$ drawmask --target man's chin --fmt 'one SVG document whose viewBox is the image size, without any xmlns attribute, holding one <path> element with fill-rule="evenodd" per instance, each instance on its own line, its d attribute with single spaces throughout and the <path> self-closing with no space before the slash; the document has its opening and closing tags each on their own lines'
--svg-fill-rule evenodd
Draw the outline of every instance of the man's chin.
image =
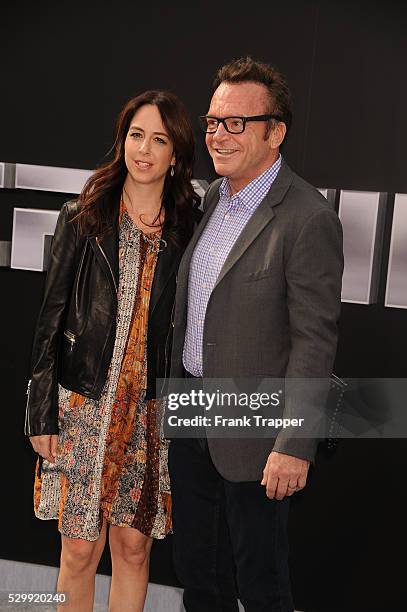
<svg viewBox="0 0 407 612">
<path fill-rule="evenodd" d="M 216 173 L 220 176 L 230 176 L 230 175 L 232 171 L 232 165 L 226 162 L 222 162 L 214 161 L 214 168 Z"/>
</svg>

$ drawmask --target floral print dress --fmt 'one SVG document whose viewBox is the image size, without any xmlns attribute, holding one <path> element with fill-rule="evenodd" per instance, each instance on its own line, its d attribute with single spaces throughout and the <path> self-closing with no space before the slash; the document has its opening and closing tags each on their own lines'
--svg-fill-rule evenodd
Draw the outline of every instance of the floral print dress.
<svg viewBox="0 0 407 612">
<path fill-rule="evenodd" d="M 146 345 L 149 302 L 160 240 L 160 232 L 145 235 L 133 222 L 122 204 L 119 225 L 119 281 L 116 335 L 113 355 L 104 389 L 99 400 L 93 400 L 59 387 L 59 431 L 57 456 L 54 464 L 43 461 L 41 474 L 37 468 L 34 489 L 34 506 L 36 517 L 43 519 L 57 519 L 60 532 L 64 536 L 92 541 L 97 539 L 104 519 L 111 525 L 136 528 L 148 537 L 163 538 L 171 529 L 171 501 L 167 463 L 168 443 L 160 434 L 158 415 L 159 404 L 157 400 L 145 400 L 146 378 Z"/>
</svg>

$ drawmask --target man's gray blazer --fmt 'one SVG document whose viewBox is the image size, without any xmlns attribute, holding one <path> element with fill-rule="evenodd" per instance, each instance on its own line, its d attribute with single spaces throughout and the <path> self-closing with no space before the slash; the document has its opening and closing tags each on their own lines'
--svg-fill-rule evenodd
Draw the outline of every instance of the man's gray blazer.
<svg viewBox="0 0 407 612">
<path fill-rule="evenodd" d="M 337 342 L 337 322 L 340 311 L 341 281 L 343 269 L 342 233 L 338 217 L 318 191 L 298 176 L 283 162 L 277 178 L 243 230 L 225 261 L 207 305 L 203 337 L 203 378 L 248 378 L 252 377 L 329 378 L 332 372 Z M 231 481 L 260 480 L 269 452 L 273 450 L 310 460 L 314 458 L 317 441 L 292 437 L 282 430 L 276 439 L 226 439 L 208 438 L 208 445 L 214 465 L 223 477 Z M 171 377 L 183 378 L 182 356 L 186 328 L 189 268 L 194 249 L 218 201 L 220 180 L 216 180 L 207 191 L 204 203 L 205 214 L 185 252 L 179 268 L 175 310 L 174 335 L 171 362 Z M 291 405 L 287 396 L 285 408 L 286 414 L 296 414 L 302 407 Z"/>
</svg>

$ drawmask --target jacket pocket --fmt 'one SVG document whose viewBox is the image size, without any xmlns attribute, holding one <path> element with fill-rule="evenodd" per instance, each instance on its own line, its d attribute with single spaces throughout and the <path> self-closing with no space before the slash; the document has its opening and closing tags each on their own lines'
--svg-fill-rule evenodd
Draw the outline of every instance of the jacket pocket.
<svg viewBox="0 0 407 612">
<path fill-rule="evenodd" d="M 272 275 L 275 270 L 273 267 L 269 266 L 269 267 L 253 272 L 246 274 L 241 278 L 242 282 L 252 282 L 260 280 L 264 278 L 268 278 Z"/>
</svg>

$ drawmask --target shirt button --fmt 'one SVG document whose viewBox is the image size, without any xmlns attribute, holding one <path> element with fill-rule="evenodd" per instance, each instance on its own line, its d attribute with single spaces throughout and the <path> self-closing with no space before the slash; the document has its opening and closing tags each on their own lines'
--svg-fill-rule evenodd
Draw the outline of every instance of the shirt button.
<svg viewBox="0 0 407 612">
<path fill-rule="evenodd" d="M 224 217 L 225 220 L 228 220 L 230 218 L 230 214 L 226 214 Z"/>
</svg>

